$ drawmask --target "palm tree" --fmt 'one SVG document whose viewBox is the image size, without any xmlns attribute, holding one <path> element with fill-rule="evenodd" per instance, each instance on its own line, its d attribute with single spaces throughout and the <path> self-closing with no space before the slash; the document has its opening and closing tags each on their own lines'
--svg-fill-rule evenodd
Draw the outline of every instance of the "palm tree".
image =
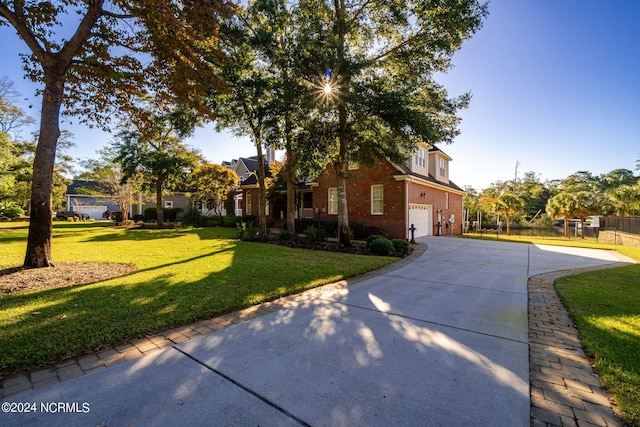
<svg viewBox="0 0 640 427">
<path fill-rule="evenodd" d="M 569 238 L 569 224 L 568 226 L 569 219 L 575 215 L 577 202 L 575 196 L 568 192 L 561 192 L 549 199 L 546 208 L 547 214 L 553 219 L 560 217 L 564 218 L 564 233 L 565 237 Z"/>
<path fill-rule="evenodd" d="M 610 191 L 609 195 L 615 208 L 616 214 L 623 216 L 628 215 L 636 211 L 640 208 L 640 184 L 634 185 L 622 185 Z"/>
<path fill-rule="evenodd" d="M 510 230 L 511 214 L 519 212 L 523 209 L 524 205 L 524 201 L 519 197 L 515 194 L 511 192 L 506 192 L 497 197 L 496 204 L 496 210 L 505 214 L 506 219 L 507 227 L 506 235 L 510 235 Z"/>
<path fill-rule="evenodd" d="M 598 194 L 594 194 L 588 191 L 579 191 L 573 194 L 575 201 L 575 209 L 574 214 L 580 217 L 581 225 L 581 238 L 584 238 L 584 230 L 585 217 L 588 215 L 599 213 L 601 209 L 601 204 L 598 198 Z"/>
</svg>

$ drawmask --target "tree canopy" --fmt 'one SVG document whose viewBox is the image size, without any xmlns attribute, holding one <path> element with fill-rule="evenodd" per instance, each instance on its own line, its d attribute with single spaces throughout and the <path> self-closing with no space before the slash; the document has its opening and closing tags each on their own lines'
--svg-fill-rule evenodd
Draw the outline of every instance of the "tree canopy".
<svg viewBox="0 0 640 427">
<path fill-rule="evenodd" d="M 179 185 L 183 185 L 187 182 L 187 178 L 202 160 L 200 155 L 194 150 L 188 148 L 182 144 L 179 133 L 172 126 L 166 117 L 157 117 L 152 128 L 147 127 L 142 131 L 132 125 L 117 134 L 116 139 L 113 143 L 113 148 L 116 154 L 115 160 L 120 163 L 123 173 L 123 182 L 133 177 L 140 176 L 143 184 L 154 190 L 156 197 L 157 223 L 160 228 L 164 226 L 163 207 L 163 193 L 168 190 L 177 190 Z"/>
<path fill-rule="evenodd" d="M 237 8 L 229 1 L 184 0 L 159 2 L 152 0 L 93 0 L 27 1 L 29 0 L 0 1 L 0 25 L 12 25 L 30 53 L 23 55 L 27 77 L 43 84 L 39 138 L 34 158 L 31 197 L 31 218 L 24 266 L 39 267 L 51 265 L 51 239 L 52 227 L 51 194 L 55 154 L 60 131 L 59 118 L 63 104 L 66 113 L 78 115 L 84 121 L 95 122 L 107 129 L 118 112 L 123 112 L 129 115 L 146 110 L 137 108 L 136 102 L 139 96 L 152 95 L 159 110 L 165 105 L 187 105 L 194 116 L 206 116 L 212 114 L 204 100 L 210 90 L 226 88 L 217 74 L 217 67 L 225 58 L 218 46 L 220 21 L 232 15 Z"/>
</svg>

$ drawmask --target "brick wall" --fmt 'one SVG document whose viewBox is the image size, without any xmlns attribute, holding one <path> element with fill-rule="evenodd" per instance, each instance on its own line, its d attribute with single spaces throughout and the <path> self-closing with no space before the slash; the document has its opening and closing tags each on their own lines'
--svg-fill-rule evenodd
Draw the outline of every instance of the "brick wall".
<svg viewBox="0 0 640 427">
<path fill-rule="evenodd" d="M 390 238 L 406 238 L 408 226 L 407 209 L 409 203 L 433 205 L 433 235 L 437 233 L 435 226 L 438 220 L 437 211 L 441 209 L 443 222 L 440 234 L 461 234 L 462 224 L 463 195 L 407 181 L 397 181 L 393 176 L 401 174 L 389 161 L 377 161 L 373 166 L 360 165 L 358 169 L 348 171 L 346 192 L 347 193 L 349 221 L 382 228 Z M 329 214 L 328 189 L 337 187 L 335 169 L 330 165 L 316 181 L 318 185 L 313 188 L 312 203 L 314 220 L 329 221 L 337 221 L 337 214 Z M 258 189 L 245 189 L 243 200 L 245 214 L 258 215 Z M 383 185 L 383 215 L 371 214 L 371 185 Z M 252 208 L 250 213 L 246 209 L 246 199 L 249 191 L 252 195 Z M 449 220 L 450 213 L 455 215 L 455 222 L 450 225 Z M 269 211 L 271 215 L 279 217 L 279 213 Z M 449 203 L 447 209 L 446 202 L 447 192 L 449 196 Z M 408 203 L 404 200 L 408 192 Z M 269 216 L 268 222 L 273 222 Z M 316 212 L 318 207 L 321 212 Z"/>
<path fill-rule="evenodd" d="M 361 165 L 357 170 L 348 170 L 347 185 L 348 214 L 350 222 L 358 222 L 368 225 L 384 228 L 390 238 L 405 238 L 405 205 L 404 201 L 405 193 L 403 182 L 398 182 L 392 177 L 398 172 L 392 165 L 385 161 L 381 161 L 372 166 Z M 332 165 L 317 180 L 319 186 L 313 189 L 313 199 L 314 207 L 318 205 L 325 207 L 325 213 L 320 214 L 320 220 L 337 221 L 337 214 L 328 214 L 328 189 L 337 186 L 335 171 Z M 383 185 L 383 215 L 375 215 L 371 213 L 371 185 Z M 314 213 L 314 219 L 318 219 L 318 214 Z"/>
</svg>

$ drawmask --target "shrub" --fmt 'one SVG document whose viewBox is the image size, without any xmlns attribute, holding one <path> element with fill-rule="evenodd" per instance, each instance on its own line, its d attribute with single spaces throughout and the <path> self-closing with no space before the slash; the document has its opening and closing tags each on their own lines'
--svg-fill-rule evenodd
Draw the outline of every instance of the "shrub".
<svg viewBox="0 0 640 427">
<path fill-rule="evenodd" d="M 402 239 L 394 239 L 391 241 L 392 243 L 396 253 L 403 255 L 407 255 L 409 252 L 409 244 L 406 240 Z"/>
<path fill-rule="evenodd" d="M 2 214 L 5 216 L 11 219 L 19 217 L 24 215 L 25 213 L 23 209 L 21 207 L 14 204 L 9 204 L 3 209 Z"/>
<path fill-rule="evenodd" d="M 181 211 L 184 211 L 180 208 L 173 209 L 169 208 L 163 208 L 163 217 L 164 221 L 174 222 L 176 218 Z M 157 221 L 157 211 L 155 207 L 151 207 L 144 210 L 144 217 L 145 221 Z"/>
<path fill-rule="evenodd" d="M 284 230 L 278 234 L 278 239 L 282 241 L 286 241 L 291 239 L 293 237 L 288 231 Z"/>
<path fill-rule="evenodd" d="M 144 220 L 147 221 L 153 221 L 157 220 L 157 217 L 156 208 L 146 208 L 144 211 Z"/>
<path fill-rule="evenodd" d="M 222 222 L 222 226 L 227 227 L 234 227 L 239 223 L 241 222 L 241 218 L 237 216 L 236 216 L 231 215 L 224 217 Z"/>
<path fill-rule="evenodd" d="M 315 226 L 311 225 L 304 230 L 305 238 L 308 242 L 321 242 L 326 240 L 326 232 L 321 228 L 316 228 Z"/>
<path fill-rule="evenodd" d="M 126 220 L 122 222 L 122 225 L 125 226 L 130 226 L 134 225 L 134 221 L 132 220 Z"/>
<path fill-rule="evenodd" d="M 138 214 L 137 214 L 132 217 L 133 221 L 137 223 L 142 222 L 143 222 L 145 218 L 144 215 Z"/>
<path fill-rule="evenodd" d="M 238 238 L 249 240 L 256 238 L 259 232 L 259 228 L 255 227 L 253 222 L 243 222 L 238 222 L 237 227 L 239 231 L 238 234 Z"/>
<path fill-rule="evenodd" d="M 198 209 L 190 209 L 184 216 L 182 220 L 182 224 L 196 227 L 200 227 L 204 225 L 205 219 L 202 214 Z"/>
<path fill-rule="evenodd" d="M 386 237 L 382 235 L 376 234 L 372 235 L 370 235 L 366 240 L 367 246 L 369 246 L 373 240 L 375 240 L 381 238 L 386 239 Z"/>
<path fill-rule="evenodd" d="M 205 219 L 204 225 L 210 227 L 218 227 L 223 225 L 223 217 L 215 215 L 213 216 L 205 217 L 206 221 Z"/>
<path fill-rule="evenodd" d="M 388 255 L 394 252 L 394 245 L 387 238 L 382 236 L 378 236 L 377 238 L 372 239 L 368 245 L 369 250 L 372 254 L 379 255 Z"/>
</svg>

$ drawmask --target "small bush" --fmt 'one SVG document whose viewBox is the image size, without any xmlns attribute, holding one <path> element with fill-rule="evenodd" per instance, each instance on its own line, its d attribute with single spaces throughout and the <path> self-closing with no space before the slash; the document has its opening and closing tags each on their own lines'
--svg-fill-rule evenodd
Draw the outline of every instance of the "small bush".
<svg viewBox="0 0 640 427">
<path fill-rule="evenodd" d="M 287 231 L 285 229 L 278 234 L 278 239 L 282 241 L 286 241 L 291 240 L 293 236 Z"/>
<path fill-rule="evenodd" d="M 402 239 L 394 239 L 391 241 L 392 243 L 396 253 L 403 255 L 407 255 L 409 252 L 409 248 L 410 248 L 409 244 L 406 240 Z"/>
<path fill-rule="evenodd" d="M 25 214 L 24 210 L 19 206 L 13 204 L 9 204 L 2 210 L 2 214 L 8 218 L 12 219 L 15 218 L 22 216 Z"/>
<path fill-rule="evenodd" d="M 311 225 L 304 230 L 305 238 L 308 242 L 320 242 L 325 241 L 327 237 L 325 231 L 321 228 L 316 228 L 315 226 Z"/>
<path fill-rule="evenodd" d="M 225 227 L 235 227 L 237 224 L 241 222 L 241 218 L 236 216 L 231 215 L 229 216 L 225 216 L 223 219 L 222 226 Z"/>
<path fill-rule="evenodd" d="M 381 238 L 386 239 L 386 237 L 382 235 L 376 234 L 372 235 L 370 235 L 366 240 L 367 246 L 369 246 L 373 240 L 375 240 Z"/>
<path fill-rule="evenodd" d="M 202 227 L 205 223 L 205 219 L 201 213 L 198 209 L 190 209 L 184 216 L 182 220 L 183 225 L 191 226 L 196 227 Z"/>
<path fill-rule="evenodd" d="M 368 245 L 369 250 L 372 254 L 379 255 L 389 255 L 394 252 L 394 245 L 387 238 L 382 236 L 378 236 L 377 238 L 372 239 Z"/>
<path fill-rule="evenodd" d="M 214 216 L 206 217 L 206 220 L 204 225 L 210 227 L 218 227 L 223 225 L 223 217 L 215 215 Z"/>
<path fill-rule="evenodd" d="M 126 220 L 122 222 L 122 225 L 125 226 L 130 226 L 134 225 L 134 221 L 132 220 Z"/>
<path fill-rule="evenodd" d="M 144 215 L 138 214 L 137 214 L 132 217 L 133 221 L 137 223 L 145 221 L 144 220 Z"/>
<path fill-rule="evenodd" d="M 253 222 L 241 222 L 237 224 L 238 231 L 239 229 L 238 236 L 239 238 L 249 240 L 256 238 L 259 232 L 259 228 L 255 227 Z"/>
</svg>

